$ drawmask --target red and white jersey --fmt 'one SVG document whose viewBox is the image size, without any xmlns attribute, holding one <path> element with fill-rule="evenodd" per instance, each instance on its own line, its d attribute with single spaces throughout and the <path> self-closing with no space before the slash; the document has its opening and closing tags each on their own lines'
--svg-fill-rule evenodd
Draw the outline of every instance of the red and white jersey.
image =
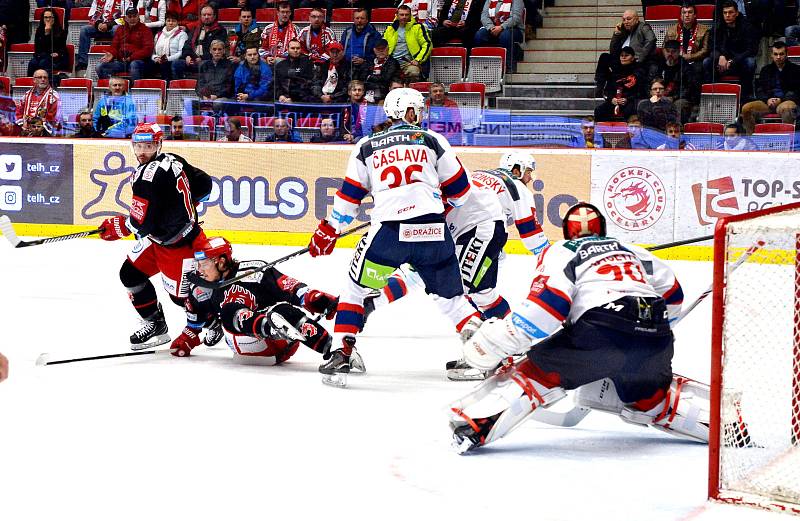
<svg viewBox="0 0 800 521">
<path fill-rule="evenodd" d="M 515 225 L 523 243 L 528 250 L 535 254 L 539 254 L 549 243 L 536 217 L 536 210 L 533 195 L 527 187 L 519 180 L 513 178 L 508 170 L 502 169 L 495 169 L 486 171 L 480 170 L 470 173 L 473 185 L 492 191 L 496 196 L 503 210 L 507 228 Z"/>
<path fill-rule="evenodd" d="M 649 252 L 637 246 L 625 244 L 611 237 L 588 237 L 572 241 L 561 240 L 547 248 L 540 258 L 528 296 L 522 305 L 507 318 L 515 327 L 534 339 L 545 338 L 554 332 L 565 322 L 570 324 L 576 321 L 588 310 L 627 296 L 663 297 L 666 302 L 670 319 L 678 315 L 683 299 L 682 289 L 670 267 Z"/>
<path fill-rule="evenodd" d="M 470 182 L 466 171 L 445 138 L 438 133 L 412 125 L 400 124 L 360 140 L 351 153 L 342 187 L 336 194 L 329 222 L 339 232 L 352 221 L 364 197 L 369 194 L 373 195 L 374 207 L 370 214 L 373 222 L 403 221 L 426 214 L 440 214 L 444 212 L 442 197 L 446 197 L 451 205 L 457 207 L 462 205 L 470 195 Z"/>
<path fill-rule="evenodd" d="M 453 207 L 447 204 L 446 215 L 446 221 L 449 229 L 454 239 L 458 237 L 465 232 L 474 228 L 482 222 L 505 221 L 505 216 L 501 205 L 493 191 L 484 188 L 478 184 L 472 182 L 471 195 L 461 207 Z"/>
</svg>

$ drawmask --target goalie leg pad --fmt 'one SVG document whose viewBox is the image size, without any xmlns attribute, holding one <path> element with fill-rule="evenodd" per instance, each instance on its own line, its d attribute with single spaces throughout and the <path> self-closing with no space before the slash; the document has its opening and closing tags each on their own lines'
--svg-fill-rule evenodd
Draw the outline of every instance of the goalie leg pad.
<svg viewBox="0 0 800 521">
<path fill-rule="evenodd" d="M 505 357 L 518 355 L 526 351 L 531 345 L 531 341 L 519 332 L 510 320 L 500 320 L 495 318 L 486 321 L 480 327 L 463 345 L 464 359 L 470 366 L 483 370 L 490 370 L 495 368 Z"/>
<path fill-rule="evenodd" d="M 617 415 L 620 415 L 625 405 L 619 397 L 613 382 L 610 379 L 607 378 L 580 386 L 575 392 L 574 399 L 575 404 L 584 407 Z"/>
</svg>

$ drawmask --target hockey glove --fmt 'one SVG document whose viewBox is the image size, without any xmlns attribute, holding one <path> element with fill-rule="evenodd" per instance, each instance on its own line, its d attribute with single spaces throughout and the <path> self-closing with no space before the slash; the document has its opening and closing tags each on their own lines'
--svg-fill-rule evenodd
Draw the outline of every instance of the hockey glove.
<svg viewBox="0 0 800 521">
<path fill-rule="evenodd" d="M 118 240 L 131 234 L 131 232 L 126 225 L 126 218 L 120 214 L 106 219 L 102 222 L 100 235 L 101 239 L 108 241 Z"/>
<path fill-rule="evenodd" d="M 329 255 L 333 250 L 339 235 L 332 226 L 324 219 L 320 221 L 317 229 L 312 237 L 308 247 L 312 257 L 323 255 Z"/>
<path fill-rule="evenodd" d="M 338 298 L 332 295 L 322 291 L 312 289 L 312 290 L 307 291 L 303 297 L 303 305 L 305 309 L 315 314 L 322 314 L 326 319 L 330 320 L 334 318 L 338 302 Z"/>
<path fill-rule="evenodd" d="M 194 329 L 187 327 L 185 327 L 182 332 L 171 344 L 171 355 L 179 357 L 185 357 L 189 356 L 192 349 L 201 343 L 199 336 L 199 330 Z"/>
</svg>

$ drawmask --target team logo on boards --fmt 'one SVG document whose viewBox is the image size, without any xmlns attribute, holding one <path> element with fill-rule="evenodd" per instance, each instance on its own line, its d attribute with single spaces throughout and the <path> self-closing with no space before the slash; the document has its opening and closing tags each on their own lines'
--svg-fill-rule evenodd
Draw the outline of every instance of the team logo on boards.
<svg viewBox="0 0 800 521">
<path fill-rule="evenodd" d="M 666 195 L 663 183 L 659 177 L 652 171 L 642 167 L 634 166 L 621 169 L 612 175 L 605 187 L 603 195 L 603 204 L 608 218 L 621 228 L 631 231 L 643 230 L 652 226 L 660 219 L 664 212 L 666 205 Z"/>
<path fill-rule="evenodd" d="M 719 218 L 739 213 L 739 204 L 737 199 L 733 180 L 731 176 L 727 176 L 708 180 L 704 183 L 696 183 L 692 185 L 692 192 L 695 204 L 698 220 L 701 225 L 709 225 Z"/>
</svg>

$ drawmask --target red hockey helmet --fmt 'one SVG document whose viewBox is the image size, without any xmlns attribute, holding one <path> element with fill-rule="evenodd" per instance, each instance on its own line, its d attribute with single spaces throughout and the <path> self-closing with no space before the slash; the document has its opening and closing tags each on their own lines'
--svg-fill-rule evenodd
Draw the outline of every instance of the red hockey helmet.
<svg viewBox="0 0 800 521">
<path fill-rule="evenodd" d="M 563 220 L 563 232 L 565 240 L 573 240 L 581 237 L 594 236 L 606 236 L 606 223 L 605 218 L 601 213 L 598 208 L 591 204 L 586 202 L 579 202 L 567 210 Z"/>
<path fill-rule="evenodd" d="M 160 145 L 164 136 L 162 129 L 157 123 L 148 123 L 139 123 L 135 128 L 132 135 L 132 143 L 147 142 L 153 142 Z"/>
<path fill-rule="evenodd" d="M 232 247 L 229 241 L 223 237 L 211 237 L 202 245 L 200 250 L 194 252 L 194 258 L 198 261 L 208 259 L 214 259 L 226 255 L 229 260 L 232 258 Z"/>
</svg>

